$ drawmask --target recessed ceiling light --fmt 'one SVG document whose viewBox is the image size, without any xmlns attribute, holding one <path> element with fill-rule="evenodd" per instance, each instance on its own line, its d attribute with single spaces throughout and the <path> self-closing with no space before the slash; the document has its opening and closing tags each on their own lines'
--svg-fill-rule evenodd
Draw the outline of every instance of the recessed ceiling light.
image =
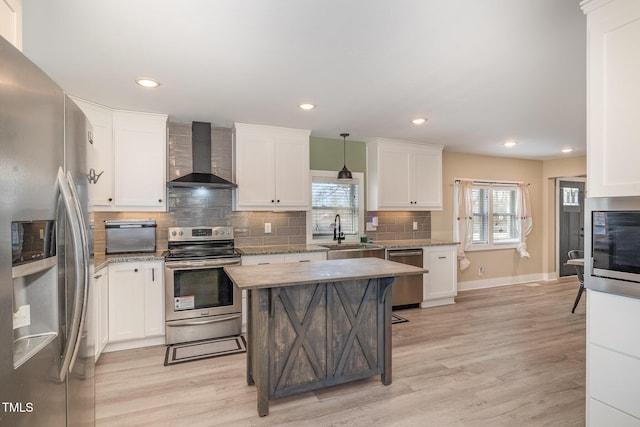
<svg viewBox="0 0 640 427">
<path fill-rule="evenodd" d="M 504 143 L 504 146 L 509 148 L 513 147 L 518 144 L 517 143 L 516 141 L 509 141 Z"/>
<path fill-rule="evenodd" d="M 569 153 L 573 151 L 573 148 L 565 148 L 561 150 L 563 153 Z"/>
<path fill-rule="evenodd" d="M 299 108 L 305 110 L 311 110 L 315 108 L 315 105 L 310 103 L 304 103 L 299 105 Z"/>
<path fill-rule="evenodd" d="M 417 118 L 412 120 L 412 123 L 416 125 L 424 124 L 427 120 L 426 118 Z"/>
<path fill-rule="evenodd" d="M 157 87 L 161 84 L 160 83 L 154 80 L 147 78 L 139 78 L 135 80 L 137 84 L 146 88 L 153 88 Z"/>
</svg>

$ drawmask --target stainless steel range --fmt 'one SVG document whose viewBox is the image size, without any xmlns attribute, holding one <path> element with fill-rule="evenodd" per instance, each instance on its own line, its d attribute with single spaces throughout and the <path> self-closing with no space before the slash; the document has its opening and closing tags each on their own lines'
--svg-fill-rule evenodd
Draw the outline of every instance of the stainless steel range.
<svg viewBox="0 0 640 427">
<path fill-rule="evenodd" d="M 166 343 L 170 344 L 237 335 L 241 333 L 241 292 L 230 280 L 222 268 L 229 265 L 240 265 L 241 259 L 234 249 L 233 229 L 229 227 L 171 227 L 168 231 L 168 253 L 165 259 L 165 278 L 166 294 L 165 303 L 166 325 Z"/>
</svg>

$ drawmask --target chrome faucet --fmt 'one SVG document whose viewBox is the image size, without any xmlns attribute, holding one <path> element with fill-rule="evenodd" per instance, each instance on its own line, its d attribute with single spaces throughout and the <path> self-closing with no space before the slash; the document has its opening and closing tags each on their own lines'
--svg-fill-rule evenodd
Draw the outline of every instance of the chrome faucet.
<svg viewBox="0 0 640 427">
<path fill-rule="evenodd" d="M 340 216 L 341 215 L 337 214 L 334 219 L 334 233 L 333 240 L 337 240 L 338 244 L 340 244 L 342 240 L 345 240 L 345 236 L 343 232 L 341 230 L 341 223 Z"/>
</svg>

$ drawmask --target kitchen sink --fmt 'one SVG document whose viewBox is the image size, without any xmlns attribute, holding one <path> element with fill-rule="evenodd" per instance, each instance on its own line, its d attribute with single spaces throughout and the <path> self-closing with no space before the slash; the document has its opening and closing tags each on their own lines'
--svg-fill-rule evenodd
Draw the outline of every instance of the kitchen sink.
<svg viewBox="0 0 640 427">
<path fill-rule="evenodd" d="M 376 245 L 366 244 L 331 244 L 327 245 L 319 245 L 328 248 L 327 256 L 327 260 L 338 259 L 359 258 L 374 257 L 385 259 L 385 252 L 384 247 Z"/>
<path fill-rule="evenodd" d="M 354 243 L 350 244 L 324 244 L 318 245 L 327 248 L 330 250 L 343 250 L 366 249 L 375 249 L 382 248 L 381 246 L 361 243 Z"/>
</svg>

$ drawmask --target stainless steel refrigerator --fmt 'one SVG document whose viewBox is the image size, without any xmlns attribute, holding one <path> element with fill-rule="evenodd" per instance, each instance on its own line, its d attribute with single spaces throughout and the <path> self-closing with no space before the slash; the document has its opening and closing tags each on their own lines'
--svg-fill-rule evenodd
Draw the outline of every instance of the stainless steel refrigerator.
<svg viewBox="0 0 640 427">
<path fill-rule="evenodd" d="M 0 36 L 0 426 L 73 426 L 94 425 L 94 350 L 91 343 L 87 309 L 88 303 L 89 269 L 92 261 L 88 246 L 88 203 L 87 154 L 91 128 L 82 112 L 49 77 Z"/>
</svg>

